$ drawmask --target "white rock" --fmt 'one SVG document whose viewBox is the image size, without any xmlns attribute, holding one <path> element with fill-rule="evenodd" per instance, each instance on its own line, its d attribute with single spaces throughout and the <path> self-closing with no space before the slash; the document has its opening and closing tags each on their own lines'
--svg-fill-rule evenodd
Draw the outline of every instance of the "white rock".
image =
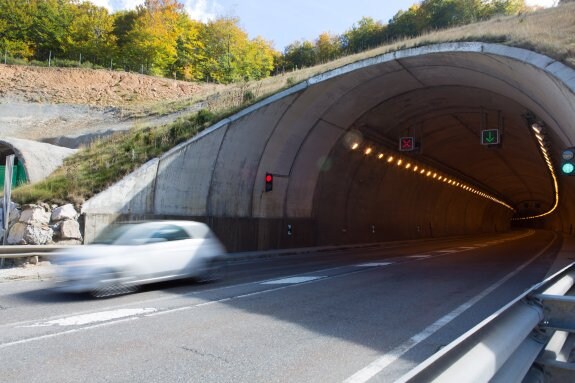
<svg viewBox="0 0 575 383">
<path fill-rule="evenodd" d="M 33 225 L 47 225 L 50 220 L 50 213 L 43 208 L 39 206 L 35 205 L 28 205 L 21 213 L 20 218 L 18 222 Z"/>
<path fill-rule="evenodd" d="M 81 240 L 82 236 L 80 232 L 80 227 L 78 222 L 74 220 L 66 220 L 61 223 L 60 228 L 60 238 L 65 239 L 76 239 Z"/>
<path fill-rule="evenodd" d="M 69 220 L 76 219 L 78 215 L 77 211 L 74 208 L 72 204 L 67 204 L 56 208 L 52 211 L 51 220 L 54 221 Z"/>
<path fill-rule="evenodd" d="M 11 228 L 6 242 L 13 245 L 17 244 L 26 245 L 44 245 L 52 241 L 53 230 L 46 225 L 38 226 L 30 225 L 20 222 L 18 222 Z"/>
<path fill-rule="evenodd" d="M 13 225 L 9 231 L 7 239 L 7 243 L 12 245 L 25 244 L 26 244 L 25 240 L 23 239 L 27 225 L 23 223 L 15 223 L 17 224 Z"/>
</svg>

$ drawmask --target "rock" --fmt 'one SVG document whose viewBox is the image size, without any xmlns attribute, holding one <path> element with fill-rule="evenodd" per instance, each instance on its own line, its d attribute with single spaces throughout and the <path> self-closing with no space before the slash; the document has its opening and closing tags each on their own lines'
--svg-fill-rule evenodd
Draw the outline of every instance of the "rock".
<svg viewBox="0 0 575 383">
<path fill-rule="evenodd" d="M 23 239 L 27 225 L 19 222 L 12 226 L 12 227 L 9 231 L 7 239 L 7 244 L 14 245 L 22 245 L 27 244 L 25 240 Z"/>
<path fill-rule="evenodd" d="M 70 220 L 76 219 L 78 215 L 77 211 L 74 208 L 72 204 L 68 204 L 56 208 L 52 211 L 51 220 L 55 222 L 55 221 Z"/>
<path fill-rule="evenodd" d="M 18 206 L 15 202 L 11 202 L 10 206 L 9 221 L 9 225 L 11 225 L 16 222 L 17 222 L 20 216 L 20 211 L 18 210 Z M 0 214 L 3 214 L 3 209 L 1 205 L 0 208 Z M 0 221 L 2 220 L 1 218 Z"/>
<path fill-rule="evenodd" d="M 74 220 L 66 220 L 61 223 L 59 230 L 59 235 L 61 239 L 76 239 L 81 240 L 82 236 L 80 232 L 80 227 L 78 222 Z"/>
<path fill-rule="evenodd" d="M 36 226 L 18 222 L 11 228 L 7 239 L 7 243 L 13 245 L 43 245 L 52 241 L 53 230 L 46 225 Z"/>
<path fill-rule="evenodd" d="M 42 225 L 47 225 L 50 220 L 50 214 L 43 208 L 37 205 L 28 205 L 23 208 L 19 220 L 20 224 L 21 223 L 33 225 L 37 226 Z"/>
</svg>

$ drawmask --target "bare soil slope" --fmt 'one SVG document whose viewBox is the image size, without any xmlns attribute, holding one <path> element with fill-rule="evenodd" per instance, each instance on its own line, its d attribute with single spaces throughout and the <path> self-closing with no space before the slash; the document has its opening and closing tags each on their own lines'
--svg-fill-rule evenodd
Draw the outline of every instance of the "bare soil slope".
<svg viewBox="0 0 575 383">
<path fill-rule="evenodd" d="M 58 143 L 58 137 L 89 137 L 93 135 L 101 135 L 111 131 L 128 129 L 136 124 L 142 125 L 168 122 L 176 118 L 178 114 L 160 119 L 156 117 L 130 118 L 134 110 L 145 116 L 154 105 L 174 101 L 200 100 L 218 91 L 222 86 L 211 84 L 200 84 L 161 78 L 132 73 L 74 68 L 50 68 L 4 65 L 0 65 L 0 137 L 12 137 L 47 141 Z M 64 144 L 73 147 L 79 145 L 82 141 L 73 139 Z"/>
<path fill-rule="evenodd" d="M 24 102 L 80 104 L 96 106 L 123 106 L 139 103 L 180 100 L 207 93 L 213 92 L 217 86 L 172 80 L 133 73 L 98 70 L 67 68 L 50 68 L 23 66 L 0 65 L 0 97 Z"/>
</svg>

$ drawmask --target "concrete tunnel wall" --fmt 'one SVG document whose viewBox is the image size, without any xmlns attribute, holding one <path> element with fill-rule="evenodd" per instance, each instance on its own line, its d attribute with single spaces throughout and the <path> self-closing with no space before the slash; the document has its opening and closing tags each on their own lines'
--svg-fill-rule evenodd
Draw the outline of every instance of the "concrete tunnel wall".
<svg viewBox="0 0 575 383">
<path fill-rule="evenodd" d="M 174 148 L 160 158 L 151 161 L 107 190 L 87 201 L 83 208 L 86 218 L 85 238 L 89 241 L 107 224 L 115 220 L 146 218 L 190 218 L 209 222 L 231 251 L 364 242 L 508 230 L 512 211 L 477 196 L 403 173 L 396 169 L 377 166 L 363 166 L 374 160 L 346 147 L 346 136 L 359 118 L 385 100 L 400 94 L 428 87 L 456 84 L 487 89 L 517 101 L 543 119 L 561 144 L 570 145 L 575 139 L 573 126 L 575 75 L 571 69 L 549 58 L 526 50 L 484 43 L 442 44 L 396 52 L 361 61 L 315 77 L 271 97 L 215 125 L 198 136 Z M 572 199 L 562 198 L 563 210 L 546 221 L 548 227 L 563 230 L 573 222 L 575 205 Z M 263 180 L 266 172 L 275 174 L 273 192 L 265 193 Z M 568 196 L 573 186 L 568 183 L 562 186 Z M 291 236 L 287 231 L 287 224 L 292 226 Z"/>
</svg>

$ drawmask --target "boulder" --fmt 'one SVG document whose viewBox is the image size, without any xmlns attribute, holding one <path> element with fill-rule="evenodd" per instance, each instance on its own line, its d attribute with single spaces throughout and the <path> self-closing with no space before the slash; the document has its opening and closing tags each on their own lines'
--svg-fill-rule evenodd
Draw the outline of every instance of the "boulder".
<svg viewBox="0 0 575 383">
<path fill-rule="evenodd" d="M 74 208 L 72 204 L 67 204 L 53 209 L 51 216 L 51 221 L 55 222 L 57 221 L 68 220 L 72 220 L 77 218 L 78 217 L 78 213 L 77 212 Z"/>
<path fill-rule="evenodd" d="M 7 243 L 13 245 L 43 245 L 51 242 L 52 240 L 53 230 L 46 225 L 42 225 L 36 226 L 18 222 L 10 229 L 7 240 Z"/>
<path fill-rule="evenodd" d="M 50 218 L 50 213 L 43 208 L 37 205 L 25 205 L 20 215 L 19 222 L 22 223 L 36 226 L 45 225 L 49 224 Z"/>
<path fill-rule="evenodd" d="M 80 230 L 80 226 L 78 222 L 74 220 L 66 220 L 61 222 L 59 229 L 59 234 L 60 238 L 65 240 L 70 239 L 76 239 L 81 240 L 82 236 Z"/>
<path fill-rule="evenodd" d="M 12 202 L 10 203 L 9 224 L 10 225 L 11 225 L 18 221 L 20 217 L 20 211 L 18 210 L 18 206 L 16 203 Z M 0 214 L 3 214 L 3 209 L 1 205 L 0 208 Z M 0 223 L 2 220 L 2 218 L 0 218 Z"/>
</svg>

